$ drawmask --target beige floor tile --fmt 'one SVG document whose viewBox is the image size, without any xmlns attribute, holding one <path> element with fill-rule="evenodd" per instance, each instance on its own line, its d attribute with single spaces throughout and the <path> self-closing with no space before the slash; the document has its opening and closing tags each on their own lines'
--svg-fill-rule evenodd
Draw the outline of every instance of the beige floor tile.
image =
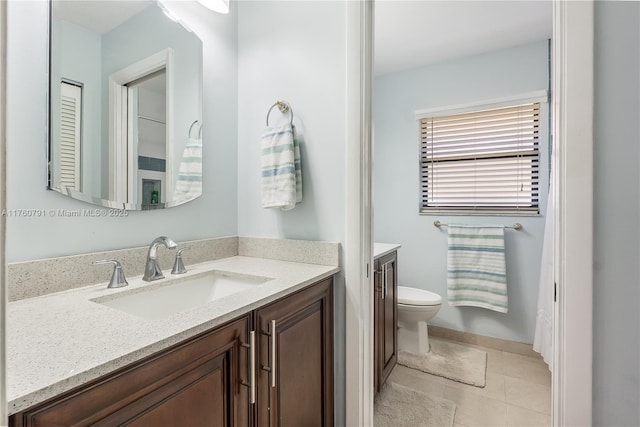
<svg viewBox="0 0 640 427">
<path fill-rule="evenodd" d="M 453 341 L 454 343 L 479 349 L 487 352 L 487 383 L 484 389 L 460 383 L 399 365 L 396 366 L 389 379 L 402 385 L 453 401 L 457 404 L 454 427 L 547 426 L 549 425 L 549 414 L 551 410 L 551 376 L 546 365 L 541 359 L 502 351 L 481 346 Z M 450 340 L 438 338 L 445 342 Z"/>
<path fill-rule="evenodd" d="M 502 352 L 497 350 L 489 349 L 487 352 L 487 372 L 490 372 L 498 374 L 503 374 L 503 361 Z"/>
<path fill-rule="evenodd" d="M 392 381 L 398 384 L 436 396 L 443 397 L 444 393 L 444 389 L 448 380 L 441 377 L 432 375 L 400 365 L 396 365 L 396 366 L 390 375 L 387 381 Z"/>
<path fill-rule="evenodd" d="M 455 422 L 467 426 L 489 426 L 493 427 L 506 426 L 507 422 L 506 415 L 506 404 L 502 401 L 485 397 L 462 389 L 450 386 L 446 386 L 444 396 L 447 399 L 453 401 L 457 405 L 456 409 Z"/>
<path fill-rule="evenodd" d="M 477 387 L 454 381 L 449 381 L 448 385 L 452 387 L 459 388 L 478 395 L 498 400 L 504 402 L 506 401 L 506 393 L 504 377 L 503 375 L 491 372 L 487 370 L 486 377 L 486 384 L 484 388 Z"/>
<path fill-rule="evenodd" d="M 505 377 L 506 398 L 506 402 L 511 405 L 515 405 L 524 408 L 545 414 L 551 414 L 551 387 L 525 381 L 517 378 Z"/>
<path fill-rule="evenodd" d="M 522 379 L 534 383 L 546 386 L 551 386 L 551 374 L 547 366 L 542 360 L 516 354 L 506 352 L 502 352 L 502 373 L 506 376 Z"/>
<path fill-rule="evenodd" d="M 516 406 L 512 405 L 507 405 L 507 418 L 509 427 L 549 427 L 551 424 L 551 418 L 550 416 Z"/>
</svg>

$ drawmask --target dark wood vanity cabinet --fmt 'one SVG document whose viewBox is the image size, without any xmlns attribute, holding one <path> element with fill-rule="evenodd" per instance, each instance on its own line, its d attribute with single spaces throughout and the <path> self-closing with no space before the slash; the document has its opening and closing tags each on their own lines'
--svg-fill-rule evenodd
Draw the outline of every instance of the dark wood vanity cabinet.
<svg viewBox="0 0 640 427">
<path fill-rule="evenodd" d="M 328 278 L 232 321 L 67 392 L 10 417 L 9 425 L 13 427 L 125 426 L 148 427 L 297 426 L 333 426 L 333 278 Z M 255 405 L 252 401 L 251 355 L 255 354 Z M 255 347 L 251 348 L 251 335 L 255 335 Z"/>
<path fill-rule="evenodd" d="M 17 427 L 91 426 L 223 426 L 248 425 L 250 416 L 249 396 L 247 388 L 239 384 L 247 379 L 247 351 L 240 345 L 248 340 L 252 317 L 248 315 L 140 361 L 11 417 L 9 425 Z"/>
<path fill-rule="evenodd" d="M 397 251 L 374 260 L 374 285 L 375 289 L 374 297 L 374 382 L 377 392 L 379 392 L 397 362 L 397 323 L 398 319 L 397 308 Z"/>
<path fill-rule="evenodd" d="M 257 346 L 260 363 L 258 374 L 258 398 L 256 408 L 257 426 L 332 426 L 334 421 L 333 400 L 333 304 L 332 279 L 327 279 L 311 287 L 305 289 L 256 311 L 256 334 L 260 335 Z"/>
</svg>

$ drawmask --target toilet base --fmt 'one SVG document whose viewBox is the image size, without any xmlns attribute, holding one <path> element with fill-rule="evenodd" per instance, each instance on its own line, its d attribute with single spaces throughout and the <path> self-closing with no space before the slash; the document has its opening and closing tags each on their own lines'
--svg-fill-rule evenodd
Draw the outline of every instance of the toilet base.
<svg viewBox="0 0 640 427">
<path fill-rule="evenodd" d="M 399 322 L 398 327 L 398 346 L 400 351 L 404 351 L 416 354 L 428 354 L 431 349 L 429 342 L 427 322 L 425 321 L 407 323 L 405 322 Z"/>
</svg>

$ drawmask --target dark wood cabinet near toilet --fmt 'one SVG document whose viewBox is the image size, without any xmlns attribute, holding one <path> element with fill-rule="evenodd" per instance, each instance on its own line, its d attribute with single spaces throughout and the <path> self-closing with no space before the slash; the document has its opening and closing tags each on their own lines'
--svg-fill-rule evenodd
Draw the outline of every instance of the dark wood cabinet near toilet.
<svg viewBox="0 0 640 427">
<path fill-rule="evenodd" d="M 395 251 L 374 259 L 374 266 L 374 354 L 374 381 L 376 392 L 379 392 L 396 364 L 397 360 L 397 326 L 398 322 L 397 305 L 397 252 Z"/>
</svg>

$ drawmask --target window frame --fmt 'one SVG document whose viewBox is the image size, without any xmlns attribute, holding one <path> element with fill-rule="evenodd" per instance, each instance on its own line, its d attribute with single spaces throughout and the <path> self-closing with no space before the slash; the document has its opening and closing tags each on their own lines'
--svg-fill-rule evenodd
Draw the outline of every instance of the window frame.
<svg viewBox="0 0 640 427">
<path fill-rule="evenodd" d="M 488 101 L 464 104 L 440 108 L 417 110 L 415 114 L 418 130 L 418 215 L 435 215 L 439 214 L 473 216 L 491 215 L 512 216 L 539 216 L 543 201 L 540 194 L 538 196 L 537 206 L 526 207 L 504 206 L 506 207 L 494 206 L 479 207 L 475 206 L 467 206 L 451 207 L 447 206 L 427 208 L 424 204 L 422 153 L 423 148 L 422 139 L 422 120 L 425 119 L 466 113 L 470 113 L 507 107 L 513 107 L 524 104 L 532 104 L 539 103 L 539 121 L 538 130 L 539 134 L 537 143 L 535 147 L 536 154 L 538 176 L 537 185 L 539 193 L 544 179 L 540 174 L 544 169 L 542 162 L 544 158 L 542 150 L 544 138 L 542 133 L 545 128 L 543 110 L 543 104 L 548 102 L 548 93 L 545 89 L 515 96 L 496 99 Z M 506 157 L 497 153 L 495 157 L 491 156 L 492 160 Z"/>
</svg>

